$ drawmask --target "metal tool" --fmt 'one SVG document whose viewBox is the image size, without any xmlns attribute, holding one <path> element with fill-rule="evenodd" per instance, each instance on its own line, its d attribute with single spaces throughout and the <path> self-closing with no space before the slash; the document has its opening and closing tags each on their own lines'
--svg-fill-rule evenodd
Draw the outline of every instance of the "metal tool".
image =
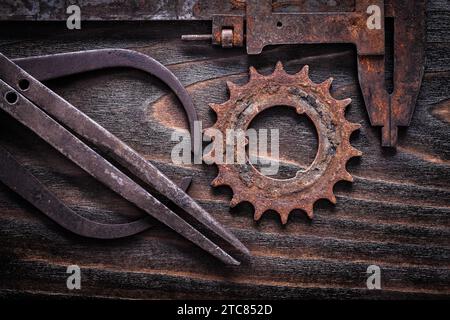
<svg viewBox="0 0 450 320">
<path fill-rule="evenodd" d="M 272 210 L 279 212 L 283 225 L 287 223 L 289 215 L 294 209 L 300 209 L 306 212 L 309 217 L 313 218 L 313 204 L 320 199 L 326 199 L 336 204 L 336 198 L 333 192 L 334 184 L 342 180 L 353 181 L 352 177 L 346 169 L 346 163 L 351 157 L 361 156 L 361 152 L 350 145 L 350 135 L 360 128 L 359 124 L 348 122 L 345 118 L 345 109 L 351 103 L 351 99 L 335 100 L 329 92 L 333 79 L 329 79 L 320 84 L 313 83 L 308 76 L 308 66 L 304 67 L 301 71 L 294 75 L 286 74 L 280 61 L 271 75 L 265 76 L 258 73 L 254 68 L 250 68 L 250 81 L 241 87 L 229 82 L 230 99 L 222 104 L 209 104 L 217 114 L 217 120 L 212 128 L 221 131 L 225 137 L 228 130 L 245 132 L 256 115 L 271 107 L 283 105 L 294 108 L 298 114 L 304 114 L 314 123 L 318 136 L 318 152 L 313 162 L 307 169 L 297 172 L 295 177 L 285 180 L 276 179 L 263 175 L 252 164 L 218 164 L 219 174 L 212 183 L 213 186 L 228 185 L 233 190 L 232 207 L 244 201 L 250 202 L 255 208 L 255 220 L 259 220 L 265 211 Z M 213 149 L 206 157 L 214 161 Z"/>
<path fill-rule="evenodd" d="M 38 80 L 42 80 L 92 70 L 111 67 L 131 67 L 143 70 L 157 77 L 169 85 L 187 110 L 191 125 L 196 118 L 196 113 L 189 95 L 175 76 L 166 68 L 155 60 L 145 55 L 129 50 L 114 49 L 77 52 L 31 58 L 19 59 L 13 62 L 0 53 L 0 89 L 2 98 L 0 108 L 27 127 L 92 176 L 141 209 L 224 262 L 230 264 L 240 264 L 235 259 L 155 198 L 142 187 L 86 144 L 79 139 L 83 138 L 109 155 L 143 182 L 151 186 L 198 221 L 207 229 L 228 242 L 245 255 L 250 253 L 241 242 L 214 219 L 191 198 L 153 165 L 123 142 L 72 105 L 56 94 Z M 125 236 L 141 231 L 148 227 L 147 221 L 141 220 L 127 225 L 111 226 L 104 229 L 102 225 L 78 218 L 66 208 L 33 177 L 14 160 L 11 155 L 5 152 L 0 159 L 2 167 L 1 180 L 27 200 L 46 213 L 67 229 L 79 234 L 101 238 L 111 238 Z M 27 179 L 17 179 L 13 172 L 17 169 L 17 175 Z M 31 72 L 26 71 L 19 66 L 26 68 Z"/>
<path fill-rule="evenodd" d="M 259 54 L 266 45 L 286 44 L 351 43 L 356 45 L 357 53 L 359 81 L 372 126 L 382 126 L 382 146 L 396 147 L 398 127 L 409 125 L 421 85 L 424 69 L 424 59 L 426 0 L 385 0 L 327 1 L 335 6 L 328 6 L 326 11 L 306 11 L 308 6 L 322 8 L 326 6 L 323 1 L 297 1 L 247 0 L 236 2 L 228 14 L 221 12 L 212 15 L 212 35 L 183 35 L 182 40 L 200 40 L 211 39 L 212 43 L 226 48 L 246 45 L 247 54 Z M 394 33 L 394 89 L 392 93 L 387 91 L 385 79 L 385 19 L 393 19 Z M 199 0 L 194 6 L 201 16 L 202 6 L 209 9 L 217 7 L 222 8 L 226 4 L 214 6 L 211 2 L 206 6 L 205 1 Z M 300 6 L 300 12 L 281 12 L 277 9 L 290 4 Z M 370 19 L 376 19 L 379 14 L 379 26 L 370 25 Z"/>
</svg>

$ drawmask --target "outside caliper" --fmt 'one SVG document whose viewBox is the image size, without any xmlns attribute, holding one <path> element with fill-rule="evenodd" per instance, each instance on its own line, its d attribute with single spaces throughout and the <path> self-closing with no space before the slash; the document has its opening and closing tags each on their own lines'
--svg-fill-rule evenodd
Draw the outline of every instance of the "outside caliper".
<svg viewBox="0 0 450 320">
<path fill-rule="evenodd" d="M 293 44 L 349 43 L 355 44 L 357 51 L 358 69 L 360 85 L 372 126 L 382 126 L 382 146 L 395 147 L 397 143 L 398 126 L 409 126 L 422 81 L 425 55 L 424 51 L 425 41 L 426 0 L 373 0 L 333 1 L 338 7 L 342 1 L 349 8 L 344 11 L 340 7 L 332 11 L 319 12 L 315 10 L 296 12 L 278 12 L 273 9 L 280 6 L 280 1 L 264 0 L 246 0 L 242 5 L 245 11 L 229 14 L 212 14 L 212 35 L 184 35 L 183 40 L 193 40 L 212 39 L 212 44 L 227 47 L 237 47 L 246 45 L 247 54 L 259 54 L 266 45 Z M 393 18 L 394 36 L 393 54 L 394 58 L 393 83 L 393 91 L 389 92 L 386 87 L 385 74 L 385 18 Z M 322 1 L 307 1 L 312 5 L 323 6 Z"/>
</svg>

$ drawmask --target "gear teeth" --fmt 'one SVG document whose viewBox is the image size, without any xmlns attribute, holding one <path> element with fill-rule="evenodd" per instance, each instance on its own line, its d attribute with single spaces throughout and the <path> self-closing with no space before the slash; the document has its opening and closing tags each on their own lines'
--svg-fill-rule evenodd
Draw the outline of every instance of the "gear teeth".
<svg viewBox="0 0 450 320">
<path fill-rule="evenodd" d="M 273 74 L 273 75 L 280 74 L 285 74 L 284 68 L 282 63 L 280 62 L 282 61 L 278 61 L 276 64 Z"/>
<path fill-rule="evenodd" d="M 252 66 L 249 68 L 250 80 L 250 81 L 264 77 Z"/>
<path fill-rule="evenodd" d="M 216 187 L 223 185 L 223 182 L 220 180 L 216 178 L 211 182 L 211 186 Z"/>
<path fill-rule="evenodd" d="M 238 197 L 236 193 L 235 192 L 230 202 L 230 207 L 234 208 L 235 207 L 240 203 L 243 201 Z"/>
<path fill-rule="evenodd" d="M 230 97 L 230 98 L 234 98 L 237 94 L 239 90 L 239 86 L 230 81 L 226 81 L 226 84 L 229 91 Z"/>
<path fill-rule="evenodd" d="M 347 98 L 342 100 L 337 100 L 338 105 L 345 110 L 347 106 L 348 107 L 352 102 L 352 99 L 351 98 Z"/>
<path fill-rule="evenodd" d="M 308 205 L 301 208 L 306 214 L 307 215 L 309 219 L 313 219 L 314 215 L 313 210 L 313 204 L 308 204 Z"/>
<path fill-rule="evenodd" d="M 331 203 L 335 205 L 337 202 L 337 200 L 335 195 L 332 190 L 331 192 L 327 198 Z"/>
<path fill-rule="evenodd" d="M 306 81 L 310 82 L 309 77 L 309 67 L 310 66 L 306 65 L 295 75 L 299 78 Z"/>
<path fill-rule="evenodd" d="M 357 123 L 355 123 L 347 122 L 344 130 L 347 136 L 348 140 L 350 140 L 351 135 L 356 131 L 357 131 L 361 129 L 361 125 Z M 349 141 L 346 143 L 350 146 L 350 141 Z"/>
<path fill-rule="evenodd" d="M 323 82 L 317 85 L 317 89 L 323 96 L 328 104 L 331 105 L 336 101 L 332 96 L 330 91 L 332 84 L 334 80 L 331 76 L 330 78 L 329 78 Z"/>
<path fill-rule="evenodd" d="M 290 212 L 291 211 L 279 210 L 278 209 L 279 216 L 280 214 L 281 222 L 284 226 L 285 225 L 287 224 Z"/>
<path fill-rule="evenodd" d="M 345 169 L 344 172 L 340 180 L 348 181 L 349 182 L 353 182 L 354 180 L 353 176 L 347 171 Z"/>
<path fill-rule="evenodd" d="M 361 151 L 353 147 L 351 147 L 351 151 L 352 157 L 360 157 L 364 154 Z"/>
<path fill-rule="evenodd" d="M 260 207 L 255 207 L 254 216 L 254 220 L 257 221 L 258 221 L 267 210 L 266 208 Z"/>
<path fill-rule="evenodd" d="M 219 113 L 221 109 L 221 105 L 220 104 L 210 103 L 209 106 L 214 112 Z"/>
<path fill-rule="evenodd" d="M 331 77 L 329 78 L 320 84 L 320 86 L 324 92 L 328 92 L 328 94 L 331 87 L 334 80 L 335 79 Z"/>
<path fill-rule="evenodd" d="M 211 182 L 211 186 L 216 187 L 220 186 L 225 185 L 224 177 L 219 170 L 219 173 L 217 177 Z"/>
<path fill-rule="evenodd" d="M 360 130 L 362 126 L 360 125 L 362 124 L 356 123 L 350 123 L 349 121 L 350 132 L 353 133 L 355 131 Z"/>
</svg>

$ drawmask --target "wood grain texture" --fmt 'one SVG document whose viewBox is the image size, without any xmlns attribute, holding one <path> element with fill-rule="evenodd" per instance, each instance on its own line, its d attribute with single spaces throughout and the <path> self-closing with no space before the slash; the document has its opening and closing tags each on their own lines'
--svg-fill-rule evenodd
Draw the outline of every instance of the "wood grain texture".
<svg viewBox="0 0 450 320">
<path fill-rule="evenodd" d="M 450 5 L 445 1 L 430 1 L 428 12 L 427 55 L 426 72 L 411 127 L 400 132 L 398 151 L 380 148 L 380 129 L 370 127 L 357 80 L 355 50 L 347 45 L 281 46 L 267 48 L 260 56 L 247 56 L 243 49 L 225 50 L 211 47 L 208 43 L 181 43 L 180 34 L 206 32 L 210 26 L 203 22 L 84 23 L 82 31 L 67 31 L 64 23 L 0 22 L 0 51 L 11 58 L 95 48 L 130 48 L 152 56 L 170 68 L 189 90 L 205 127 L 213 125 L 215 117 L 207 103 L 227 101 L 226 80 L 241 84 L 248 82 L 247 70 L 252 64 L 263 74 L 271 73 L 278 59 L 284 63 L 288 72 L 296 72 L 305 64 L 310 65 L 310 77 L 317 82 L 334 76 L 333 95 L 339 99 L 350 97 L 353 101 L 347 112 L 347 120 L 363 124 L 361 131 L 352 137 L 352 144 L 364 153 L 363 158 L 350 161 L 347 167 L 355 178 L 354 184 L 341 182 L 336 185 L 337 205 L 322 200 L 315 204 L 315 220 L 309 221 L 302 212 L 294 212 L 284 228 L 275 213 L 266 213 L 260 222 L 253 222 L 253 208 L 247 203 L 230 210 L 231 191 L 226 187 L 213 189 L 209 186 L 218 169 L 207 165 L 178 166 L 170 163 L 171 135 L 174 130 L 187 130 L 186 119 L 179 104 L 166 86 L 148 75 L 128 69 L 116 69 L 89 73 L 49 82 L 49 86 L 142 154 L 176 182 L 188 174 L 195 178 L 189 192 L 203 207 L 241 239 L 254 254 L 239 267 L 224 266 L 161 224 L 139 235 L 124 240 L 106 241 L 84 239 L 62 229 L 0 183 L 0 297 L 106 297 L 147 299 L 156 298 L 390 298 L 450 298 L 450 63 Z M 98 221 L 114 223 L 132 220 L 142 215 L 140 211 L 104 187 L 6 115 L 0 114 L 0 143 L 7 148 L 54 192 L 79 213 Z M 313 126 L 285 108 L 275 108 L 257 118 L 252 125 L 256 128 L 280 128 L 282 173 L 288 175 L 307 164 L 314 155 L 316 142 Z M 82 290 L 69 292 L 66 287 L 66 267 L 76 263 L 82 268 Z M 382 268 L 382 290 L 366 290 L 367 267 L 374 263 Z"/>
<path fill-rule="evenodd" d="M 213 14 L 219 13 L 226 14 L 243 14 L 245 9 L 245 0 L 159 0 L 124 1 L 120 0 L 75 1 L 55 0 L 24 0 L 20 1 L 10 0 L 3 0 L 0 4 L 0 19 L 20 21 L 26 20 L 39 21 L 65 21 L 69 15 L 65 11 L 70 4 L 75 4 L 80 7 L 84 21 L 109 20 L 140 20 L 144 21 L 153 20 L 211 20 Z M 275 0 L 273 4 L 274 11 L 313 11 L 317 12 L 330 10 L 341 11 L 352 11 L 354 7 L 354 0 L 337 0 L 333 1 L 315 0 L 305 0 L 301 1 L 291 0 Z"/>
</svg>

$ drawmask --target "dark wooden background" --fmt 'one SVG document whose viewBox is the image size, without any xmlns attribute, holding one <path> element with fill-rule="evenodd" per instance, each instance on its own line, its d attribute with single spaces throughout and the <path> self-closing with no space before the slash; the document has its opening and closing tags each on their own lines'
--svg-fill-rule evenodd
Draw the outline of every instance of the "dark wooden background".
<svg viewBox="0 0 450 320">
<path fill-rule="evenodd" d="M 254 222 L 252 205 L 243 204 L 234 209 L 228 208 L 232 192 L 226 187 L 214 189 L 209 185 L 217 173 L 216 167 L 203 165 L 175 166 L 170 161 L 172 131 L 187 129 L 186 118 L 179 104 L 166 86 L 144 73 L 126 69 L 116 69 L 89 73 L 49 82 L 49 86 L 142 154 L 175 181 L 192 174 L 194 181 L 189 193 L 208 211 L 242 240 L 254 254 L 239 267 L 225 266 L 156 221 L 153 229 L 127 239 L 110 241 L 91 240 L 76 236 L 58 226 L 6 187 L 0 183 L 0 297 L 51 297 L 182 298 L 434 298 L 450 297 L 450 34 L 450 3 L 430 0 L 428 11 L 427 54 L 426 71 L 421 92 L 410 128 L 401 132 L 397 151 L 380 148 L 380 129 L 370 127 L 357 80 L 355 50 L 351 45 L 281 46 L 267 48 L 260 56 L 248 57 L 243 49 L 226 50 L 212 47 L 207 43 L 184 43 L 179 40 L 181 34 L 209 32 L 210 25 L 206 22 L 84 22 L 81 31 L 68 31 L 64 22 L 0 22 L 0 51 L 11 58 L 98 48 L 129 48 L 150 55 L 170 68 L 189 90 L 205 128 L 213 124 L 215 115 L 208 107 L 209 102 L 222 102 L 228 99 L 225 81 L 244 83 L 248 80 L 247 70 L 252 64 L 263 74 L 271 73 L 278 59 L 284 63 L 288 72 L 297 72 L 305 64 L 309 64 L 312 79 L 317 82 L 334 77 L 333 95 L 337 98 L 351 97 L 353 101 L 347 112 L 347 119 L 363 124 L 361 131 L 352 137 L 352 144 L 364 153 L 363 158 L 349 161 L 348 169 L 356 179 L 353 184 L 341 182 L 336 185 L 337 205 L 320 200 L 315 206 L 315 220 L 309 221 L 302 212 L 293 212 L 286 227 L 282 226 L 276 213 L 266 213 L 260 222 Z M 132 220 L 144 214 L 104 187 L 6 115 L 0 113 L 0 141 L 53 191 L 79 213 L 99 221 L 114 223 Z M 280 128 L 281 156 L 284 162 L 280 176 L 286 177 L 312 161 L 317 143 L 314 130 L 309 121 L 280 106 L 262 114 L 253 123 L 254 128 Z M 80 265 L 82 272 L 82 290 L 69 291 L 66 287 L 66 267 L 72 264 Z M 373 264 L 380 266 L 382 273 L 382 290 L 366 290 L 367 267 Z"/>
</svg>

